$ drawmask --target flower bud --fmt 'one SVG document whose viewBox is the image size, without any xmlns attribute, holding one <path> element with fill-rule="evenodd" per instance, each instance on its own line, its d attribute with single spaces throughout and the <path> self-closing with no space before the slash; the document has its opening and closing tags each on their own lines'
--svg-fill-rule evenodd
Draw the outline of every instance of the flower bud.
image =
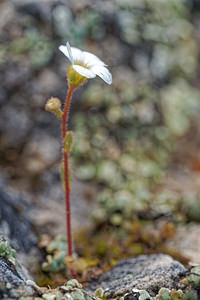
<svg viewBox="0 0 200 300">
<path fill-rule="evenodd" d="M 61 102 L 58 98 L 54 97 L 51 97 L 47 102 L 45 108 L 47 111 L 51 111 L 54 112 L 60 109 L 61 107 Z"/>
<path fill-rule="evenodd" d="M 67 71 L 67 73 L 68 83 L 70 87 L 75 88 L 80 86 L 84 84 L 84 83 L 89 79 L 81 75 L 73 69 L 72 65 L 70 65 Z"/>
<path fill-rule="evenodd" d="M 48 111 L 55 113 L 57 117 L 62 118 L 62 114 L 63 114 L 61 110 L 61 102 L 58 98 L 54 97 L 51 97 L 47 102 L 45 106 L 45 109 Z"/>
</svg>

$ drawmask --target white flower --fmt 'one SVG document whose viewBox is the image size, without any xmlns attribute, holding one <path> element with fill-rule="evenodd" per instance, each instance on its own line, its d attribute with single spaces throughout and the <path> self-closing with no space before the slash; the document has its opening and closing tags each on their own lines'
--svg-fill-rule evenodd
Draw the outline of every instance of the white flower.
<svg viewBox="0 0 200 300">
<path fill-rule="evenodd" d="M 100 77 L 108 84 L 112 84 L 112 76 L 103 61 L 101 61 L 98 57 L 91 53 L 85 51 L 81 51 L 80 49 L 72 47 L 70 47 L 70 45 L 67 41 L 66 46 L 60 45 L 59 49 L 70 61 L 74 70 L 81 75 L 89 79 L 94 78 L 98 75 Z"/>
</svg>

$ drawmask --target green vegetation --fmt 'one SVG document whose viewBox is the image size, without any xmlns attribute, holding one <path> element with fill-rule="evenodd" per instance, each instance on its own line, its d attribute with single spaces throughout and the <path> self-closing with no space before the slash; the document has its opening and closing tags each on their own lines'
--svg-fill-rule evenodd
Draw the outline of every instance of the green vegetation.
<svg viewBox="0 0 200 300">
<path fill-rule="evenodd" d="M 7 241 L 0 241 L 0 257 L 3 257 L 7 259 L 13 263 L 14 265 L 15 263 L 15 259 L 16 251 L 12 248 L 11 247 Z"/>
</svg>

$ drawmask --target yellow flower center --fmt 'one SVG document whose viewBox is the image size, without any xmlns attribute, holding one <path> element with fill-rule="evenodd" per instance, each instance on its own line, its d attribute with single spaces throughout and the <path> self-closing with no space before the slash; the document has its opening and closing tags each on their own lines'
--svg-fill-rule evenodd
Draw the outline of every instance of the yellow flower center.
<svg viewBox="0 0 200 300">
<path fill-rule="evenodd" d="M 81 75 L 73 69 L 72 65 L 70 65 L 67 71 L 67 76 L 69 85 L 74 88 L 75 88 L 82 85 L 83 84 L 89 79 Z M 81 65 L 84 67 L 86 66 Z"/>
</svg>

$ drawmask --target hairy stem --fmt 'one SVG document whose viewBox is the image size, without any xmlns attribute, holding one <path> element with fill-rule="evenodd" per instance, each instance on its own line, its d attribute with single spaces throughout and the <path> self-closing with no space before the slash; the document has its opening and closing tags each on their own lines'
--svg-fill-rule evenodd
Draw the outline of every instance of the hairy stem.
<svg viewBox="0 0 200 300">
<path fill-rule="evenodd" d="M 68 163 L 69 158 L 69 154 L 65 152 L 64 146 L 65 138 L 67 130 L 67 124 L 71 99 L 72 98 L 73 88 L 69 87 L 68 93 L 66 99 L 63 113 L 62 122 L 62 137 L 63 147 L 64 167 L 64 171 L 65 191 L 66 211 L 66 224 L 67 236 L 68 252 L 68 256 L 72 258 L 72 244 L 71 225 L 71 215 L 70 200 L 70 196 L 69 175 L 69 161 Z M 75 273 L 73 268 L 70 269 L 71 275 L 74 279 L 75 277 Z"/>
</svg>

